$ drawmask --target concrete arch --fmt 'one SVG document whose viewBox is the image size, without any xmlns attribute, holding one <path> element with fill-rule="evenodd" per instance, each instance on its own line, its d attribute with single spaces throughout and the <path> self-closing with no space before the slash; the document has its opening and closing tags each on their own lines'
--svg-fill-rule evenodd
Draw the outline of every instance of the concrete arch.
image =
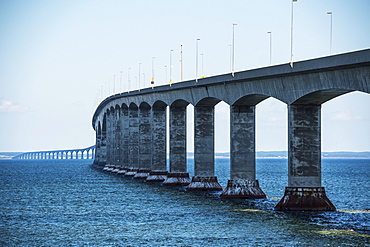
<svg viewBox="0 0 370 247">
<path fill-rule="evenodd" d="M 198 107 L 203 107 L 201 106 L 207 107 L 205 106 L 209 107 L 213 107 L 221 101 L 220 99 L 213 97 L 205 97 L 207 98 L 203 98 L 196 103 L 195 106 Z"/>
<path fill-rule="evenodd" d="M 350 92 L 354 90 L 343 89 L 339 89 L 335 88 L 333 89 L 327 89 L 319 90 L 312 92 L 306 94 L 299 98 L 295 101 L 291 104 L 293 105 L 295 104 L 302 105 L 320 105 L 332 99 Z"/>
<path fill-rule="evenodd" d="M 158 101 L 155 101 L 152 107 L 153 110 L 156 111 L 162 110 L 166 109 L 167 105 L 166 103 L 160 100 L 156 100 Z"/>
<path fill-rule="evenodd" d="M 138 105 L 132 102 L 129 104 L 129 110 L 131 111 L 136 110 L 137 112 L 138 108 Z"/>
<path fill-rule="evenodd" d="M 187 101 L 182 99 L 178 99 L 174 101 L 170 104 L 170 107 L 185 107 L 191 103 Z"/>
<path fill-rule="evenodd" d="M 239 98 L 234 101 L 231 106 L 246 106 L 246 105 L 250 106 L 254 106 L 258 104 L 266 99 L 270 97 L 271 96 L 260 94 L 250 94 Z"/>
</svg>

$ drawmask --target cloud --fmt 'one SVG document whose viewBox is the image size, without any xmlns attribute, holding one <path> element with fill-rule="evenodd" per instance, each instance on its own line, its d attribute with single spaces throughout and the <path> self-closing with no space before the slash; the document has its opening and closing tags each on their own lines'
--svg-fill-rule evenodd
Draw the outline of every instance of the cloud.
<svg viewBox="0 0 370 247">
<path fill-rule="evenodd" d="M 7 100 L 3 100 L 0 105 L 0 112 L 26 112 L 28 109 L 28 107 L 24 107 L 20 105 L 14 104 L 11 101 Z"/>
<path fill-rule="evenodd" d="M 333 120 L 346 121 L 355 120 L 362 120 L 366 119 L 362 116 L 354 116 L 348 111 L 344 112 L 339 112 L 335 114 L 330 118 Z"/>
</svg>

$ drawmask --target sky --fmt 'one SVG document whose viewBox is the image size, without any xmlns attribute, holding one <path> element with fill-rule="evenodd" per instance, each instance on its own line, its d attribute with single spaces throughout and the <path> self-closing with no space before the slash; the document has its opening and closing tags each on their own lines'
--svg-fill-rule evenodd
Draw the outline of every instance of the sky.
<svg viewBox="0 0 370 247">
<path fill-rule="evenodd" d="M 183 80 L 195 79 L 196 47 L 198 42 L 199 62 L 198 74 L 208 76 L 230 72 L 231 66 L 231 47 L 234 29 L 235 71 L 243 70 L 270 65 L 270 31 L 272 43 L 271 55 L 273 64 L 290 62 L 290 39 L 292 0 L 232 0 L 228 1 L 214 0 L 184 0 L 180 1 L 150 0 L 0 0 L 0 151 L 29 151 L 83 148 L 95 144 L 95 136 L 91 121 L 96 105 L 111 93 L 149 87 L 154 65 L 155 85 L 180 81 L 180 46 L 183 51 Z M 341 53 L 370 48 L 370 0 L 299 0 L 293 4 L 293 52 L 295 61 L 330 55 L 330 30 L 331 16 L 326 13 L 332 11 L 332 54 Z M 322 151 L 370 151 L 370 94 L 354 92 L 336 98 L 322 105 Z M 275 99 L 270 98 L 257 105 L 256 128 L 256 150 L 261 151 L 287 150 L 287 105 Z M 216 106 L 215 152 L 229 152 L 229 106 L 222 102 Z M 188 106 L 188 151 L 193 151 L 193 117 L 192 106 Z"/>
</svg>

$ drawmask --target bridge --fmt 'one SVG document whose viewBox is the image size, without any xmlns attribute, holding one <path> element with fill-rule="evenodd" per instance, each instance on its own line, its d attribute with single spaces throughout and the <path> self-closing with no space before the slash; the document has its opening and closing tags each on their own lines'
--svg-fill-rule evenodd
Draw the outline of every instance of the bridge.
<svg viewBox="0 0 370 247">
<path fill-rule="evenodd" d="M 187 190 L 223 190 L 221 197 L 256 198 L 266 197 L 256 178 L 255 121 L 256 105 L 271 96 L 287 104 L 288 112 L 288 183 L 281 201 L 275 206 L 274 210 L 335 210 L 335 207 L 326 195 L 325 189 L 322 185 L 321 172 L 321 105 L 338 96 L 354 91 L 370 93 L 370 49 L 359 51 L 231 73 L 181 82 L 112 95 L 101 102 L 93 115 L 92 124 L 96 134 L 96 150 L 94 162 L 96 166 L 122 174 L 152 181 L 163 181 L 162 185 L 186 185 Z M 225 189 L 221 187 L 215 175 L 215 168 L 214 108 L 221 100 L 230 106 L 230 178 Z M 189 104 L 194 105 L 194 175 L 191 179 L 186 169 L 186 109 Z M 167 171 L 166 158 L 167 129 L 169 129 L 169 168 Z M 169 111 L 169 126 L 167 126 L 167 111 Z"/>
<path fill-rule="evenodd" d="M 95 155 L 95 145 L 89 147 L 81 149 L 62 150 L 46 151 L 26 152 L 12 158 L 14 159 L 93 159 Z"/>
</svg>

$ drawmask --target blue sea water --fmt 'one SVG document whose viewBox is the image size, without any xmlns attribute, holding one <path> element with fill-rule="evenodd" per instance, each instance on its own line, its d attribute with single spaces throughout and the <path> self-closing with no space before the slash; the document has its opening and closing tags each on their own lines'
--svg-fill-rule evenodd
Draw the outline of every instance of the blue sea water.
<svg viewBox="0 0 370 247">
<path fill-rule="evenodd" d="M 287 159 L 257 159 L 257 176 L 261 187 L 270 198 L 259 200 L 228 200 L 219 198 L 219 192 L 200 193 L 188 192 L 181 188 L 166 187 L 104 172 L 91 167 L 92 160 L 0 160 L 0 246 L 370 246 L 370 212 L 365 210 L 370 208 L 369 198 L 370 184 L 370 160 L 361 159 L 347 160 L 323 160 L 323 184 L 326 188 L 328 196 L 337 208 L 337 212 L 277 212 L 272 210 L 284 193 L 284 189 L 287 184 Z M 227 183 L 229 171 L 229 159 L 216 159 L 216 174 L 224 187 Z M 189 172 L 192 173 L 193 160 L 188 159 Z"/>
</svg>

